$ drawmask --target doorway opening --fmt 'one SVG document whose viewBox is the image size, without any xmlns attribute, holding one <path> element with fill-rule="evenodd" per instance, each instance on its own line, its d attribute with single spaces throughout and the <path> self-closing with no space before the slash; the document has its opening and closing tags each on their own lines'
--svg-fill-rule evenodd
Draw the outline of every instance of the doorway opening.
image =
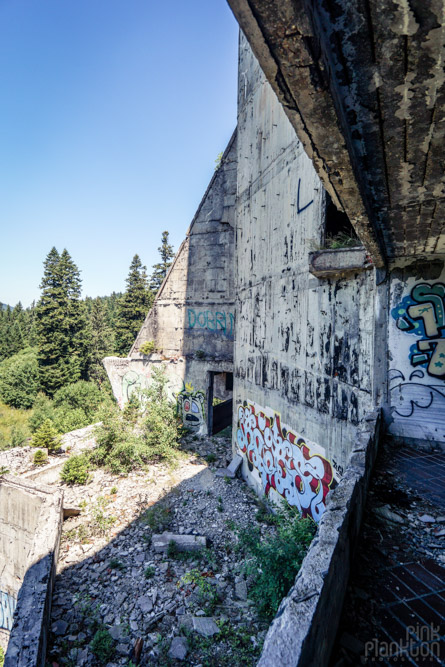
<svg viewBox="0 0 445 667">
<path fill-rule="evenodd" d="M 233 391 L 233 372 L 221 372 L 209 371 L 208 412 L 208 432 L 212 435 L 219 433 L 232 425 Z"/>
</svg>

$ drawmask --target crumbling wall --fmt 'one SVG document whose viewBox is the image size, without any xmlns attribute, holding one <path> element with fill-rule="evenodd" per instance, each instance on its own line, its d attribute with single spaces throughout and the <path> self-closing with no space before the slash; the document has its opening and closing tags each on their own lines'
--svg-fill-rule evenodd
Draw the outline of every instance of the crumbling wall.
<svg viewBox="0 0 445 667">
<path fill-rule="evenodd" d="M 132 394 L 148 387 L 151 381 L 154 367 L 163 367 L 168 377 L 171 396 L 177 401 L 179 413 L 184 413 L 185 407 L 193 409 L 193 414 L 184 415 L 184 425 L 207 434 L 207 411 L 211 380 L 210 372 L 232 371 L 235 324 L 234 301 L 234 265 L 235 209 L 237 157 L 235 132 L 212 179 L 170 270 L 126 360 L 108 356 L 104 362 L 116 398 L 122 408 Z M 151 341 L 154 349 L 152 353 L 143 356 L 139 351 L 142 344 Z"/>
<path fill-rule="evenodd" d="M 388 429 L 391 434 L 413 444 L 438 445 L 445 449 L 445 256 L 437 256 L 432 259 L 425 256 L 414 261 L 399 262 L 391 271 L 390 296 L 390 315 L 388 319 L 389 383 L 389 402 Z"/>
<path fill-rule="evenodd" d="M 63 516 L 63 491 L 11 476 L 0 476 L 0 627 L 0 641 L 7 645 L 4 667 L 36 667 L 44 664 L 47 633 L 51 604 L 51 596 L 54 580 Z"/>
<path fill-rule="evenodd" d="M 245 38 L 241 36 L 239 71 L 238 155 L 236 322 L 234 412 L 234 448 L 244 454 L 243 474 L 265 493 L 289 498 L 314 518 L 322 513 L 326 494 L 343 472 L 353 445 L 357 427 L 366 412 L 372 408 L 374 271 L 360 271 L 334 279 L 316 278 L 309 271 L 309 253 L 324 236 L 325 195 L 321 182 L 276 97 L 266 80 Z"/>
</svg>

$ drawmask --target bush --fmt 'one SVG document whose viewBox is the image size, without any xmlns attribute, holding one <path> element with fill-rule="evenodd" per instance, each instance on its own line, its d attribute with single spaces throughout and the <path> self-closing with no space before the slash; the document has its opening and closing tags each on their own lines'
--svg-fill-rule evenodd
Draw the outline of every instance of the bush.
<svg viewBox="0 0 445 667">
<path fill-rule="evenodd" d="M 283 598 L 289 591 L 300 568 L 316 530 L 316 526 L 311 519 L 303 519 L 294 511 L 288 508 L 275 515 L 277 528 L 276 535 L 269 539 L 262 539 L 260 527 L 250 527 L 244 530 L 239 530 L 239 549 L 248 557 L 244 568 L 247 575 L 253 576 L 253 582 L 250 592 L 252 599 L 256 602 L 259 613 L 269 620 L 274 617 Z"/>
<path fill-rule="evenodd" d="M 123 412 L 111 407 L 102 414 L 102 424 L 96 430 L 96 440 L 99 446 L 91 453 L 91 459 L 95 464 L 106 466 L 115 474 L 126 473 L 132 469 L 154 461 L 163 460 L 172 461 L 178 456 L 178 440 L 184 430 L 176 414 L 176 407 L 168 398 L 166 388 L 167 380 L 162 370 L 154 369 L 153 382 L 149 389 L 143 392 L 142 402 L 133 397 Z"/>
<path fill-rule="evenodd" d="M 0 399 L 6 404 L 12 407 L 17 408 L 27 409 L 31 408 L 39 390 L 39 383 L 37 353 L 34 348 L 27 348 L 0 363 Z"/>
<path fill-rule="evenodd" d="M 99 413 L 103 406 L 111 403 L 110 397 L 91 382 L 79 381 L 59 389 L 52 400 L 42 393 L 38 394 L 34 403 L 34 409 L 29 421 L 31 430 L 35 431 L 49 418 L 60 433 L 66 433 L 76 429 L 84 427 L 99 420 Z"/>
<path fill-rule="evenodd" d="M 51 420 L 47 419 L 35 433 L 30 444 L 34 447 L 47 449 L 51 452 L 58 450 L 60 446 L 60 437 L 53 425 Z"/>
<path fill-rule="evenodd" d="M 96 413 L 104 400 L 104 396 L 96 384 L 92 382 L 88 382 L 81 380 L 66 386 L 58 390 L 54 395 L 54 407 L 82 411 L 87 421 L 84 425 L 90 424 L 94 419 Z"/>
<path fill-rule="evenodd" d="M 0 403 L 0 450 L 7 449 L 13 447 L 26 445 L 26 440 L 31 436 L 28 423 L 30 414 L 29 411 L 10 407 Z"/>
<path fill-rule="evenodd" d="M 141 346 L 140 345 L 139 352 L 144 355 L 148 355 L 156 351 L 156 346 L 155 341 L 152 340 L 144 342 Z"/>
<path fill-rule="evenodd" d="M 113 639 L 105 627 L 100 627 L 96 632 L 90 645 L 92 653 L 104 664 L 110 661 L 114 653 Z"/>
<path fill-rule="evenodd" d="M 46 452 L 39 449 L 39 450 L 36 451 L 34 455 L 33 460 L 34 465 L 38 466 L 46 464 L 48 460 L 48 456 Z"/>
<path fill-rule="evenodd" d="M 62 480 L 67 484 L 72 485 L 76 484 L 83 485 L 87 483 L 89 479 L 89 468 L 90 466 L 88 457 L 84 454 L 79 455 L 75 455 L 69 458 L 64 465 L 60 475 Z"/>
</svg>

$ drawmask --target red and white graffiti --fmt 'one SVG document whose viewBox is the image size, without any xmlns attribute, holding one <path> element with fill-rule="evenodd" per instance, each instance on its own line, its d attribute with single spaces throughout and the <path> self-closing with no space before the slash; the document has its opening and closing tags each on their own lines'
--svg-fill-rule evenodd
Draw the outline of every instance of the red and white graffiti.
<svg viewBox="0 0 445 667">
<path fill-rule="evenodd" d="M 246 456 L 248 462 L 260 472 L 264 492 L 267 497 L 272 488 L 291 505 L 297 507 L 303 517 L 311 516 L 317 523 L 326 509 L 325 500 L 334 478 L 334 473 L 330 462 L 319 454 L 312 454 L 306 442 L 291 431 L 282 428 L 279 414 L 274 412 L 272 417 L 268 417 L 260 408 L 257 415 L 253 404 L 239 407 L 237 438 L 238 447 Z"/>
</svg>

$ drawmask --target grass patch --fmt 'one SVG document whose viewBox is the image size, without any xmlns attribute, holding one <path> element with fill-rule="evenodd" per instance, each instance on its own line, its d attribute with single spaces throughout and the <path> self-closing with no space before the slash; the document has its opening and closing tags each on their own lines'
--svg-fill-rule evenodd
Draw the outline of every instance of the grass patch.
<svg viewBox="0 0 445 667">
<path fill-rule="evenodd" d="M 29 418 L 32 414 L 32 410 L 27 410 L 12 408 L 0 402 L 0 450 L 18 446 L 23 446 L 27 444 L 27 439 L 31 437 L 31 432 L 28 425 Z"/>
<path fill-rule="evenodd" d="M 170 509 L 167 508 L 161 505 L 158 505 L 148 509 L 141 515 L 140 520 L 148 525 L 153 532 L 157 532 L 161 530 L 165 530 L 169 525 L 171 520 L 170 513 Z"/>
</svg>

